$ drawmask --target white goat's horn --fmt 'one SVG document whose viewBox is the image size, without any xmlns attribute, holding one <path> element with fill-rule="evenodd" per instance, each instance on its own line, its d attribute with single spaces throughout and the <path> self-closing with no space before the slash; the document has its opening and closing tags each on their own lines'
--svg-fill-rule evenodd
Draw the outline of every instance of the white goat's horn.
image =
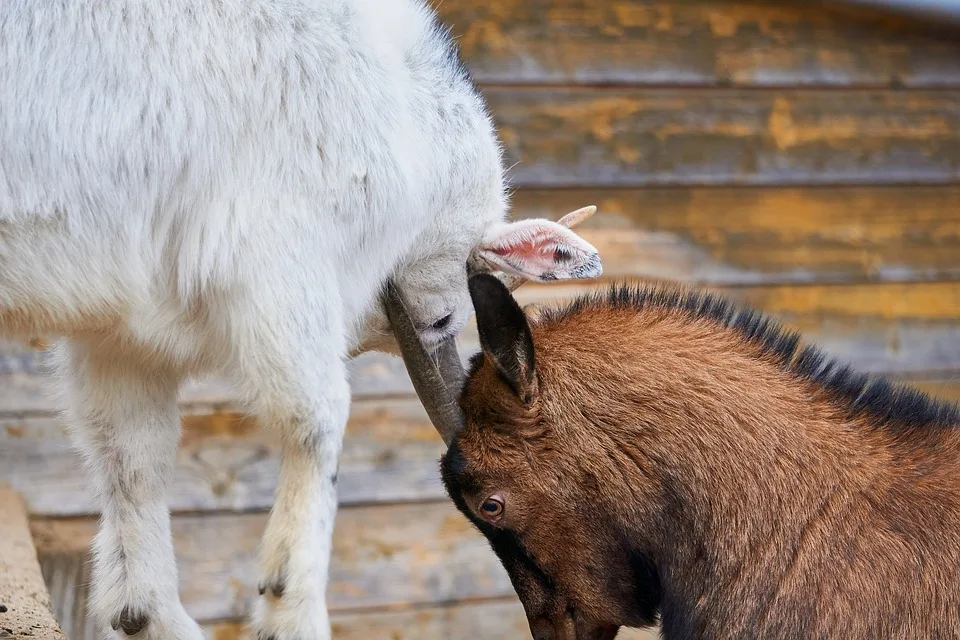
<svg viewBox="0 0 960 640">
<path fill-rule="evenodd" d="M 426 351 L 408 314 L 400 292 L 391 280 L 387 285 L 384 303 L 388 317 L 399 346 L 403 360 L 416 392 L 431 421 L 448 447 L 466 421 L 459 407 L 459 395 L 466 377 L 456 346 L 455 337 L 450 337 L 439 345 L 435 359 Z"/>
</svg>

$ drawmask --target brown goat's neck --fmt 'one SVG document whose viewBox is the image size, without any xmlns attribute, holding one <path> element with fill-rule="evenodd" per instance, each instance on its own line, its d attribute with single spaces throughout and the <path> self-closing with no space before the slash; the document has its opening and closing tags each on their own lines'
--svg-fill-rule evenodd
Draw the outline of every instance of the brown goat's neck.
<svg viewBox="0 0 960 640">
<path fill-rule="evenodd" d="M 939 445 L 897 436 L 833 405 L 827 392 L 803 381 L 764 358 L 738 338 L 707 327 L 699 334 L 688 326 L 679 331 L 665 323 L 641 326 L 642 337 L 630 338 L 631 322 L 623 321 L 608 335 L 578 335 L 578 346 L 557 358 L 544 340 L 545 361 L 555 361 L 558 369 L 543 369 L 551 410 L 589 425 L 573 425 L 564 437 L 592 454 L 570 462 L 582 476 L 605 478 L 600 506 L 642 553 L 656 565 L 662 596 L 663 637 L 795 637 L 798 632 L 842 628 L 833 623 L 860 600 L 877 610 L 904 606 L 895 590 L 883 586 L 906 580 L 919 592 L 947 593 L 924 571 L 925 556 L 955 564 L 960 560 L 960 508 L 955 487 L 960 456 L 960 430 L 938 432 Z M 879 638 L 897 630 L 883 625 L 857 628 Z M 627 353 L 613 346 L 623 342 L 636 347 Z M 909 610 L 900 618 L 905 626 L 914 622 Z M 569 362 L 577 362 L 578 374 L 572 381 Z M 955 569 L 939 579 L 957 582 Z M 944 536 L 954 542 L 944 558 Z M 594 355 L 620 353 L 615 361 Z"/>
</svg>

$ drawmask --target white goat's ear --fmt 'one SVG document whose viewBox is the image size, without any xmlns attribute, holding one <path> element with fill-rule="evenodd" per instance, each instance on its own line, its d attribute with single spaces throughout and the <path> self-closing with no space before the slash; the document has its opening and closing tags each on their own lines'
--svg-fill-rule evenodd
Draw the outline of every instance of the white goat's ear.
<svg viewBox="0 0 960 640">
<path fill-rule="evenodd" d="M 545 219 L 531 219 L 508 223 L 500 223 L 490 228 L 473 254 L 473 262 L 481 272 L 498 270 L 532 280 L 544 282 L 555 280 L 593 278 L 602 274 L 602 265 L 598 251 L 589 243 L 565 226 Z"/>
</svg>

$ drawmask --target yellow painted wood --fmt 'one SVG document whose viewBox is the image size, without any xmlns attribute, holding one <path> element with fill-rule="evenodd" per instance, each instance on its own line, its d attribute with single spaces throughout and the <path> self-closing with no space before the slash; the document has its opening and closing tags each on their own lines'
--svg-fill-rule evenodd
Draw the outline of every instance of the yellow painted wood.
<svg viewBox="0 0 960 640">
<path fill-rule="evenodd" d="M 872 186 L 837 188 L 691 188 L 518 190 L 512 198 L 513 215 L 518 218 L 543 217 L 554 219 L 565 212 L 586 204 L 598 205 L 598 212 L 577 230 L 601 252 L 605 277 L 640 277 L 668 279 L 697 284 L 724 285 L 935 280 L 960 278 L 960 185 L 937 187 L 904 187 Z"/>
</svg>

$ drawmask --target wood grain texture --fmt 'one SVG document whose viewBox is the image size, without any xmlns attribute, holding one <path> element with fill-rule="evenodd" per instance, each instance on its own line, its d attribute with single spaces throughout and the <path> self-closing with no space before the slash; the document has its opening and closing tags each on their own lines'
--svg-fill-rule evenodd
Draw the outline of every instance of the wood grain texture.
<svg viewBox="0 0 960 640">
<path fill-rule="evenodd" d="M 577 230 L 601 252 L 605 278 L 640 277 L 674 280 L 693 284 L 732 285 L 889 281 L 903 282 L 960 278 L 960 186 L 924 187 L 867 186 L 835 188 L 692 188 L 518 190 L 512 198 L 513 214 L 516 218 L 546 217 L 552 219 L 581 205 L 596 204 L 599 211 Z"/>
<path fill-rule="evenodd" d="M 495 640 L 528 638 L 530 634 L 521 603 L 514 599 L 401 610 L 331 615 L 334 640 Z M 204 626 L 206 640 L 254 640 L 243 622 L 222 622 Z M 624 629 L 617 635 L 617 640 L 655 640 L 659 637 L 655 630 Z M 75 637 L 71 640 L 87 640 Z"/>
<path fill-rule="evenodd" d="M 507 576 L 485 540 L 449 501 L 424 504 L 341 508 L 336 520 L 328 599 L 332 611 L 406 606 L 467 600 L 512 597 L 514 593 Z M 173 531 L 178 562 L 182 601 L 190 614 L 204 622 L 244 617 L 257 595 L 256 550 L 266 522 L 266 514 L 210 514 L 177 516 L 173 520 Z M 40 556 L 82 552 L 88 548 L 97 523 L 93 519 L 35 520 L 31 525 Z"/>
<path fill-rule="evenodd" d="M 929 24 L 870 11 L 841 9 L 772 0 L 749 2 L 670 0 L 614 0 L 599 2 L 588 0 L 446 0 L 436 3 L 441 18 L 458 37 L 465 61 L 477 80 L 483 83 L 546 83 L 773 86 L 796 85 L 843 86 L 957 86 L 960 82 L 960 40 L 954 31 L 934 34 Z"/>
<path fill-rule="evenodd" d="M 960 91 L 819 91 L 757 90 L 585 89 L 491 88 L 485 92 L 500 129 L 513 182 L 518 186 L 773 185 L 901 183 L 938 184 L 960 180 Z"/>
<path fill-rule="evenodd" d="M 19 640 L 29 638 L 37 640 L 67 640 L 52 614 L 50 598 L 44 583 L 31 533 L 25 506 L 17 493 L 9 487 L 0 482 L 0 586 L 0 638 Z"/>
<path fill-rule="evenodd" d="M 441 500 L 446 496 L 439 478 L 438 464 L 444 446 L 417 399 L 361 401 L 353 405 L 340 461 L 338 487 L 340 504 Z M 188 414 L 183 417 L 184 431 L 167 502 L 173 511 L 242 510 L 267 509 L 272 505 L 279 465 L 279 447 L 255 421 L 231 412 L 213 412 L 205 414 Z M 72 450 L 66 429 L 60 420 L 50 417 L 0 419 L 0 478 L 21 492 L 32 515 L 67 516 L 97 513 L 98 508 L 86 482 L 79 456 Z"/>
<path fill-rule="evenodd" d="M 0 341 L 0 415 L 13 415 L 48 414 L 57 409 L 52 399 L 50 371 L 47 365 L 45 351 L 21 343 Z M 361 355 L 349 364 L 351 388 L 354 398 L 386 397 L 411 392 L 402 361 L 398 358 L 378 353 Z M 237 397 L 232 385 L 222 380 L 203 379 L 186 383 L 181 391 L 181 406 L 186 411 L 197 409 L 204 411 L 229 403 L 233 406 Z"/>
</svg>

